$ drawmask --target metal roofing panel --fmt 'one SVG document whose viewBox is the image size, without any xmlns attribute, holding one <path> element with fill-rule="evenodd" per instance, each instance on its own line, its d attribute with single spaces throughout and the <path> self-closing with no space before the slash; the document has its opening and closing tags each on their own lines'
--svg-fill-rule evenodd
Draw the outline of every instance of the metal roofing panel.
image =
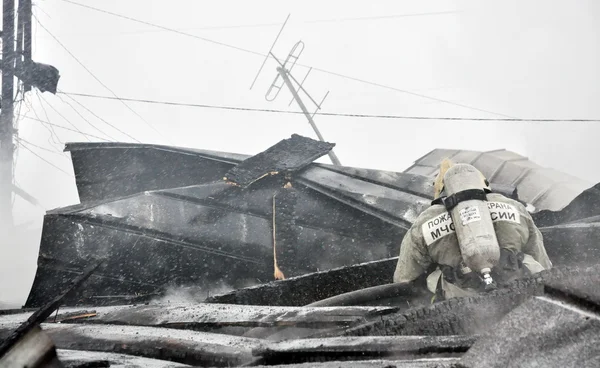
<svg viewBox="0 0 600 368">
<path fill-rule="evenodd" d="M 527 170 L 540 168 L 540 166 L 530 161 L 524 160 L 520 160 L 516 161 L 507 161 L 501 162 L 501 164 L 490 178 L 492 180 L 502 182 L 509 184 L 515 185 L 517 182 L 524 174 Z"/>
<path fill-rule="evenodd" d="M 543 168 L 525 157 L 513 152 L 505 150 L 498 150 L 485 152 L 478 156 L 476 151 L 453 151 L 445 149 L 436 149 L 417 161 L 404 172 L 427 174 L 430 169 L 433 174 L 437 173 L 440 162 L 444 157 L 448 157 L 456 163 L 471 163 L 485 175 L 490 182 L 505 185 L 512 185 L 516 186 L 521 200 L 531 204 L 538 210 L 548 209 L 553 210 L 560 210 L 584 190 L 592 186 L 592 184 L 556 170 Z M 552 190 L 552 197 L 545 194 Z M 563 186 L 563 182 L 570 182 Z"/>
<path fill-rule="evenodd" d="M 451 158 L 460 152 L 460 150 L 444 149 L 435 149 L 415 162 L 415 164 L 422 166 L 426 166 L 433 167 L 438 166 L 441 161 L 445 158 Z"/>
<path fill-rule="evenodd" d="M 449 158 L 454 161 L 460 162 L 471 163 L 478 159 L 480 155 L 481 157 L 482 152 L 465 150 L 460 150 L 462 151 L 459 151 L 454 155 L 450 157 Z"/>
<path fill-rule="evenodd" d="M 424 166 L 418 165 L 414 165 L 404 173 L 416 174 L 414 175 L 420 175 L 432 178 L 436 175 L 438 171 L 437 167 Z"/>
<path fill-rule="evenodd" d="M 316 168 L 310 168 L 303 172 L 300 182 L 312 189 L 320 191 L 352 206 L 358 206 L 362 210 L 395 225 L 407 228 L 425 208 L 430 205 L 430 200 L 423 197 L 396 190 L 380 185 L 360 180 L 349 180 L 341 174 Z"/>
<path fill-rule="evenodd" d="M 433 189 L 433 184 L 431 179 L 421 175 L 407 173 L 387 171 L 359 168 L 347 167 L 319 164 L 318 167 L 331 171 L 343 174 L 351 177 L 354 179 L 361 179 L 365 181 L 395 189 L 405 192 L 429 198 L 432 197 Z"/>
</svg>

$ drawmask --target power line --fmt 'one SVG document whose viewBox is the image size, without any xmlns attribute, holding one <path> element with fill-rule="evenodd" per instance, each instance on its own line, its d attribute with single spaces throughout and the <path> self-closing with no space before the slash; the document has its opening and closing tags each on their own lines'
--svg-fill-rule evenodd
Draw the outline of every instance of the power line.
<svg viewBox="0 0 600 368">
<path fill-rule="evenodd" d="M 510 118 L 479 118 L 457 117 L 442 117 L 420 116 L 390 115 L 368 114 L 346 113 L 322 112 L 318 112 L 314 115 L 343 117 L 364 118 L 392 119 L 405 120 L 438 120 L 461 121 L 480 121 L 503 122 L 600 122 L 600 119 L 575 119 L 571 118 L 561 119 L 532 119 Z M 243 107 L 189 103 L 185 103 L 144 99 L 120 98 L 126 101 L 143 103 L 176 106 L 227 110 L 272 113 L 289 114 L 304 114 L 298 111 L 271 109 L 264 109 Z M 70 95 L 93 98 L 112 100 L 117 100 L 117 98 L 106 96 L 78 93 L 58 92 L 66 95 Z"/>
<path fill-rule="evenodd" d="M 91 126 L 99 132 L 103 134 L 110 139 L 116 141 L 116 139 L 97 127 L 92 123 L 76 109 L 75 108 L 72 104 L 67 101 L 63 100 L 60 96 L 56 95 L 61 101 L 67 105 L 74 111 L 85 121 Z M 70 98 L 72 97 L 68 96 L 66 96 Z"/>
<path fill-rule="evenodd" d="M 116 13 L 84 4 L 69 0 L 62 0 L 62 1 L 85 8 L 142 24 L 194 38 L 221 46 L 263 57 L 267 56 L 262 53 L 236 46 L 213 40 L 178 30 Z M 489 114 L 500 116 L 507 118 L 512 118 L 511 116 L 463 104 L 457 103 L 452 101 L 424 95 L 393 87 L 379 83 L 369 81 L 316 67 L 312 67 L 315 70 L 328 74 L 366 84 L 418 97 L 432 100 L 460 107 Z M 311 66 L 298 63 L 297 65 L 310 68 Z"/>
<path fill-rule="evenodd" d="M 435 12 L 410 13 L 400 14 L 382 15 L 374 16 L 360 17 L 342 18 L 326 19 L 307 21 L 302 23 L 326 23 L 333 22 L 356 21 L 373 20 L 388 19 L 392 19 L 410 17 L 426 16 L 433 15 L 440 15 L 455 14 L 459 11 L 439 11 Z"/>
<path fill-rule="evenodd" d="M 56 144 L 62 144 L 64 143 L 60 141 L 60 139 L 54 130 L 51 123 L 50 124 L 50 119 L 44 106 L 41 100 L 38 95 L 36 95 L 40 103 L 40 105 L 45 115 L 49 128 L 48 128 L 51 132 L 51 133 L 50 139 Z M 30 103 L 30 107 L 32 108 L 32 111 L 38 120 L 42 121 L 37 114 L 37 113 L 33 107 L 33 103 Z M 55 136 L 58 141 L 58 142 L 54 140 Z M 43 126 L 46 127 L 46 125 Z"/>
<path fill-rule="evenodd" d="M 42 103 L 42 100 L 52 109 L 68 123 L 78 132 L 83 135 L 83 132 L 74 124 L 67 118 L 62 114 L 53 106 L 42 96 L 36 90 L 36 94 L 39 99 L 40 99 L 40 103 Z M 86 137 L 87 140 L 90 141 L 89 138 Z"/>
<path fill-rule="evenodd" d="M 16 142 L 23 148 L 25 149 L 43 161 L 60 171 L 71 177 L 75 177 L 69 173 L 51 162 L 47 160 L 33 151 L 20 141 Z"/>
<path fill-rule="evenodd" d="M 261 53 L 240 47 L 235 46 L 203 37 L 195 35 L 172 28 L 167 27 L 156 24 L 131 17 L 123 15 L 106 10 L 98 8 L 68 0 L 62 0 L 63 1 L 75 5 L 99 12 L 131 21 L 142 24 L 161 29 L 167 31 L 176 33 L 190 37 L 196 38 L 201 40 L 221 46 L 230 48 L 249 53 L 265 57 Z"/>
<path fill-rule="evenodd" d="M 41 146 L 37 145 L 26 140 L 20 137 L 17 137 L 17 141 L 21 141 L 30 146 L 35 147 L 44 151 L 48 151 L 47 152 L 59 155 L 64 158 L 68 159 L 64 152 L 55 151 Z"/>
<path fill-rule="evenodd" d="M 108 142 L 110 141 L 106 139 L 92 134 L 79 132 L 79 131 L 60 125 L 51 123 L 50 122 L 28 116 L 24 116 L 23 118 L 39 122 L 43 124 L 73 132 L 77 133 L 104 141 Z"/>
<path fill-rule="evenodd" d="M 115 92 L 111 89 L 105 84 L 88 68 L 56 37 L 41 23 L 34 14 L 36 21 L 61 47 L 83 68 L 101 85 L 107 90 L 115 97 L 118 98 Z M 133 113 L 148 126 L 153 130 L 160 136 L 165 139 L 166 139 L 157 129 L 139 114 L 123 101 L 122 100 L 123 105 Z"/>
<path fill-rule="evenodd" d="M 65 95 L 69 98 L 87 111 L 98 119 L 119 132 L 138 143 L 142 142 L 138 140 L 134 137 L 120 129 L 114 125 L 110 123 L 98 115 L 69 94 L 63 93 L 61 91 L 59 92 Z M 117 139 L 111 138 L 112 139 L 116 140 Z"/>
<path fill-rule="evenodd" d="M 321 19 L 301 21 L 302 24 L 310 24 L 338 22 L 375 20 L 425 16 L 434 15 L 445 15 L 458 13 L 458 11 L 439 11 L 437 12 L 414 13 L 404 14 L 383 15 L 363 17 L 341 18 Z M 255 28 L 281 26 L 281 23 L 273 22 L 269 23 L 248 24 L 234 25 L 210 26 L 200 27 L 178 28 L 177 31 L 194 31 L 211 30 L 232 29 Z M 142 30 L 113 33 L 91 34 L 81 34 L 77 33 L 73 34 L 65 34 L 68 36 L 81 36 L 85 37 L 94 36 L 111 36 L 128 35 L 152 33 L 168 31 L 171 30 L 162 29 L 160 30 L 156 29 L 154 30 Z M 76 4 L 80 6 L 84 4 Z M 77 3 L 71 2 L 73 4 Z M 37 7 L 41 9 L 38 5 Z"/>
<path fill-rule="evenodd" d="M 52 145 L 52 143 L 57 144 L 63 144 L 62 142 L 58 142 L 53 138 L 56 134 L 53 129 L 54 128 L 44 125 L 43 125 L 45 129 L 49 132 L 50 135 L 47 141 L 48 143 Z M 28 108 L 28 111 L 24 114 L 25 116 L 30 112 L 32 112 L 38 120 L 42 120 L 39 117 L 39 116 L 27 99 L 26 98 L 25 103 Z"/>
</svg>

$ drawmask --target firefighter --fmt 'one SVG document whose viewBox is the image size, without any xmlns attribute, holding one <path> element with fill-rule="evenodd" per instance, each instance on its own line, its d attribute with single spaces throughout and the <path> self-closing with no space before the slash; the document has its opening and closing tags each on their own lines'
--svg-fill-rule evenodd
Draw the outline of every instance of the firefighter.
<svg viewBox="0 0 600 368">
<path fill-rule="evenodd" d="M 426 272 L 430 272 L 427 278 L 427 287 L 434 295 L 434 300 L 474 295 L 479 292 L 489 290 L 523 276 L 537 273 L 552 266 L 544 247 L 542 235 L 526 209 L 521 203 L 491 191 L 483 175 L 471 165 L 453 163 L 446 158 L 442 162 L 434 184 L 434 200 L 431 206 L 420 214 L 402 240 L 399 258 L 393 279 L 397 283 L 410 283 Z"/>
</svg>

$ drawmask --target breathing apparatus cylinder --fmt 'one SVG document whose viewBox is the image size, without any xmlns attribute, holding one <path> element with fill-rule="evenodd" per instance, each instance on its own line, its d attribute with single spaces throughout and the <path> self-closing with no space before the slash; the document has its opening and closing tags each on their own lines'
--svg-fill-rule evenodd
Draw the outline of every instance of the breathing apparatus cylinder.
<svg viewBox="0 0 600 368">
<path fill-rule="evenodd" d="M 495 283 L 490 274 L 492 268 L 497 265 L 500 257 L 500 250 L 494 227 L 486 201 L 486 193 L 483 189 L 485 185 L 483 176 L 473 165 L 463 164 L 456 164 L 448 169 L 444 177 L 444 185 L 447 196 L 444 201 L 445 205 L 452 217 L 463 260 L 466 266 L 482 275 L 486 290 L 495 288 Z"/>
</svg>

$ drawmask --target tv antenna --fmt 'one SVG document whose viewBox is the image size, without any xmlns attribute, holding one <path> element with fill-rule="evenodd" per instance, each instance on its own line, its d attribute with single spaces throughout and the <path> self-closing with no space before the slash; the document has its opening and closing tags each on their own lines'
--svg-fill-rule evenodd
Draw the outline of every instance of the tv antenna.
<svg viewBox="0 0 600 368">
<path fill-rule="evenodd" d="M 320 103 L 316 102 L 305 89 L 303 85 L 313 68 L 310 68 L 304 77 L 302 82 L 298 82 L 291 73 L 291 72 L 304 49 L 304 42 L 298 41 L 293 47 L 286 58 L 283 63 L 272 53 L 273 49 L 283 30 L 290 16 L 288 15 L 264 60 L 250 88 L 252 89 L 269 57 L 272 57 L 279 65 L 277 68 L 277 74 L 270 86 L 265 95 L 265 99 L 270 102 L 276 99 L 284 85 L 288 88 L 293 97 L 288 106 L 294 101 L 298 104 L 320 141 L 325 141 L 314 120 L 314 117 L 321 107 L 328 95 L 329 91 L 325 94 Z M 314 112 L 310 113 L 300 96 L 300 92 L 304 93 L 316 107 Z M 332 149 L 328 154 L 333 164 L 341 167 L 341 163 Z M 292 81 L 298 86 L 297 90 Z"/>
</svg>

